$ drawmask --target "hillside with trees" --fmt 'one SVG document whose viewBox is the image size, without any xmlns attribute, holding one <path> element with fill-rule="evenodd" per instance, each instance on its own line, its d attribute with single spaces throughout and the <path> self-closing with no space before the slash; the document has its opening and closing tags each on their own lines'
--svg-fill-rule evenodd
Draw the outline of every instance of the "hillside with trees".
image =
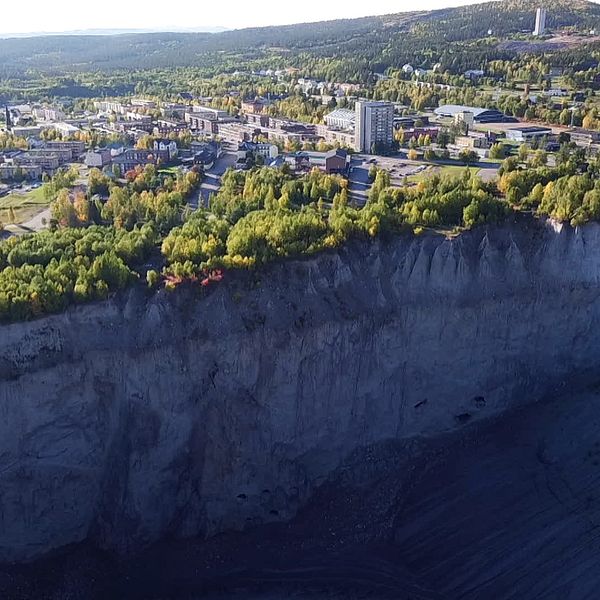
<svg viewBox="0 0 600 600">
<path fill-rule="evenodd" d="M 411 12 L 392 15 L 273 27 L 253 28 L 216 33 L 152 33 L 115 35 L 106 43 L 106 36 L 51 36 L 0 40 L 0 75 L 10 78 L 27 70 L 31 72 L 57 73 L 67 71 L 112 71 L 122 69 L 143 69 L 194 66 L 215 73 L 214 68 L 235 70 L 239 65 L 268 59 L 273 67 L 306 63 L 307 59 L 328 58 L 340 79 L 351 79 L 354 74 L 390 67 L 398 67 L 408 60 L 421 64 L 432 52 L 441 54 L 450 50 L 448 43 L 484 40 L 491 29 L 494 42 L 508 35 L 533 30 L 536 4 L 527 0 L 503 0 L 464 7 L 427 12 Z M 573 28 L 583 31 L 600 28 L 600 5 L 582 0 L 552 0 L 546 3 L 549 28 Z M 352 56 L 353 65 L 348 65 L 347 56 Z"/>
</svg>

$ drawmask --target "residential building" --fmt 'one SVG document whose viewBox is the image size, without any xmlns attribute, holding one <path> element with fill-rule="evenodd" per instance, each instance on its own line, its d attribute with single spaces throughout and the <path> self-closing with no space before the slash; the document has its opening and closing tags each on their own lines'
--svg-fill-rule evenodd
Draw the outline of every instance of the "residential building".
<svg viewBox="0 0 600 600">
<path fill-rule="evenodd" d="M 136 121 L 146 123 L 152 122 L 152 116 L 143 114 L 138 112 L 134 110 L 130 110 L 125 113 L 125 118 L 129 121 Z"/>
<path fill-rule="evenodd" d="M 41 148 L 32 148 L 28 150 L 27 155 L 31 157 L 46 156 L 46 155 L 57 156 L 59 160 L 61 165 L 70 162 L 73 158 L 72 152 L 70 149 L 52 148 L 48 148 L 45 147 Z"/>
<path fill-rule="evenodd" d="M 259 134 L 261 130 L 241 122 L 232 122 L 230 123 L 224 123 L 217 125 L 215 122 L 215 128 L 214 133 L 219 135 L 222 138 L 228 142 L 237 143 L 250 140 L 255 136 Z"/>
<path fill-rule="evenodd" d="M 252 100 L 244 100 L 241 105 L 241 109 L 242 113 L 249 113 L 260 114 L 273 103 L 268 99 L 257 97 Z"/>
<path fill-rule="evenodd" d="M 197 115 L 201 115 L 205 118 L 211 120 L 225 120 L 231 117 L 228 112 L 224 110 L 200 105 L 194 105 L 190 108 L 192 108 L 191 113 Z"/>
<path fill-rule="evenodd" d="M 209 142 L 192 142 L 191 146 L 191 160 L 194 165 L 201 167 L 204 169 L 211 169 L 214 165 L 215 161 L 221 156 L 222 150 L 221 146 L 218 142 L 213 141 Z M 184 159 L 184 162 L 188 162 L 190 159 Z"/>
<path fill-rule="evenodd" d="M 377 81 L 386 81 L 390 79 L 390 77 L 384 73 L 380 73 L 376 72 L 373 74 Z"/>
<path fill-rule="evenodd" d="M 330 128 L 326 125 L 316 125 L 316 134 L 324 140 L 325 142 L 353 148 L 355 147 L 355 133 L 354 129 L 345 130 L 341 130 Z"/>
<path fill-rule="evenodd" d="M 32 116 L 32 110 L 31 106 L 27 104 L 21 105 L 14 105 L 6 108 L 6 113 L 9 115 L 11 124 L 13 126 L 22 124 L 29 120 Z"/>
<path fill-rule="evenodd" d="M 131 105 L 135 107 L 152 109 L 156 108 L 157 105 L 155 101 L 143 99 L 135 98 L 134 97 L 131 101 Z"/>
<path fill-rule="evenodd" d="M 272 120 L 270 116 L 256 113 L 249 113 L 245 115 L 246 122 L 249 124 L 267 128 L 271 127 Z"/>
<path fill-rule="evenodd" d="M 521 127 L 510 128 L 506 132 L 506 138 L 518 142 L 526 142 L 536 138 L 541 138 L 550 136 L 552 133 L 552 129 L 547 127 L 535 126 L 525 126 Z"/>
<path fill-rule="evenodd" d="M 64 112 L 62 110 L 52 107 L 37 107 L 32 110 L 33 116 L 38 120 L 49 122 L 61 121 L 64 120 L 65 116 Z"/>
<path fill-rule="evenodd" d="M 357 101 L 355 108 L 355 147 L 358 151 L 365 152 L 370 152 L 378 147 L 391 147 L 393 144 L 393 131 L 394 109 L 393 104 L 386 102 L 379 102 Z"/>
<path fill-rule="evenodd" d="M 135 121 L 118 121 L 113 123 L 109 123 L 108 128 L 121 133 L 126 133 L 132 136 L 144 136 L 153 131 L 153 126 L 151 122 Z"/>
<path fill-rule="evenodd" d="M 192 130 L 209 134 L 216 134 L 218 131 L 220 123 L 228 123 L 235 122 L 237 120 L 224 111 L 197 111 L 193 112 L 185 112 L 185 121 Z"/>
<path fill-rule="evenodd" d="M 41 133 L 43 127 L 35 126 L 22 126 L 14 127 L 13 125 L 11 132 L 14 136 L 26 138 L 31 137 L 38 137 Z"/>
<path fill-rule="evenodd" d="M 169 160 L 173 160 L 177 156 L 178 152 L 178 148 L 177 143 L 173 140 L 163 139 L 155 140 L 153 144 L 153 151 L 168 152 Z"/>
<path fill-rule="evenodd" d="M 53 123 L 52 127 L 63 136 L 69 136 L 80 131 L 80 128 L 74 125 L 64 122 L 56 122 L 58 123 Z"/>
<path fill-rule="evenodd" d="M 167 119 L 177 118 L 182 120 L 186 111 L 190 110 L 190 107 L 188 105 L 179 103 L 164 103 L 161 107 L 161 114 Z"/>
<path fill-rule="evenodd" d="M 55 172 L 62 164 L 59 156 L 53 153 L 32 154 L 28 152 L 18 155 L 13 159 L 13 163 L 18 166 L 25 167 L 39 166 L 44 172 L 51 174 Z"/>
<path fill-rule="evenodd" d="M 551 97 L 564 97 L 568 96 L 568 91 L 564 89 L 558 88 L 553 88 L 543 92 L 544 95 Z"/>
<path fill-rule="evenodd" d="M 113 158 L 112 162 L 120 167 L 123 173 L 136 168 L 138 166 L 144 166 L 148 164 L 152 164 L 165 163 L 169 162 L 169 155 L 168 151 L 135 149 L 127 149 L 121 154 Z"/>
<path fill-rule="evenodd" d="M 221 144 L 216 141 L 213 140 L 209 141 L 192 141 L 190 145 L 190 151 L 192 154 L 200 151 L 204 149 L 208 148 L 215 152 L 217 158 L 221 157 L 223 150 Z"/>
<path fill-rule="evenodd" d="M 534 30 L 533 35 L 540 36 L 544 34 L 546 28 L 546 24 L 547 10 L 544 8 L 538 8 L 536 12 L 536 21 Z"/>
<path fill-rule="evenodd" d="M 41 166 L 37 165 L 17 165 L 11 162 L 12 163 L 0 163 L 0 180 L 12 180 L 17 179 L 38 180 L 41 178 L 43 171 Z"/>
<path fill-rule="evenodd" d="M 205 170 L 211 169 L 214 165 L 217 158 L 215 153 L 209 149 L 206 148 L 197 152 L 193 155 L 192 160 L 194 166 L 201 167 Z"/>
<path fill-rule="evenodd" d="M 262 143 L 244 142 L 239 144 L 237 154 L 238 158 L 238 162 L 245 160 L 251 154 L 255 159 L 258 155 L 266 162 L 275 159 L 279 154 L 279 150 L 276 145 L 268 143 Z"/>
<path fill-rule="evenodd" d="M 94 102 L 94 105 L 97 110 L 102 113 L 114 113 L 118 115 L 120 114 L 122 115 L 126 113 L 126 109 L 120 102 L 114 101 L 107 101 L 98 101 Z"/>
<path fill-rule="evenodd" d="M 321 82 L 315 80 L 303 78 L 299 78 L 297 82 L 296 88 L 300 89 L 306 94 L 310 93 L 313 90 L 319 88 Z"/>
<path fill-rule="evenodd" d="M 85 149 L 85 143 L 81 141 L 50 141 L 45 143 L 45 147 L 51 150 L 68 150 L 71 154 L 70 160 L 74 160 L 84 153 Z"/>
<path fill-rule="evenodd" d="M 158 119 L 156 124 L 153 130 L 154 135 L 163 136 L 167 136 L 171 133 L 178 133 L 184 131 L 188 129 L 186 123 L 181 122 L 168 119 Z"/>
<path fill-rule="evenodd" d="M 285 161 L 296 171 L 308 171 L 313 168 L 317 168 L 329 174 L 341 174 L 346 173 L 350 163 L 350 156 L 347 151 L 340 149 L 326 152 L 303 151 L 287 155 Z"/>
<path fill-rule="evenodd" d="M 110 163 L 112 157 L 111 150 L 107 148 L 88 151 L 86 155 L 84 161 L 85 165 L 89 168 L 97 168 L 101 169 Z"/>
</svg>

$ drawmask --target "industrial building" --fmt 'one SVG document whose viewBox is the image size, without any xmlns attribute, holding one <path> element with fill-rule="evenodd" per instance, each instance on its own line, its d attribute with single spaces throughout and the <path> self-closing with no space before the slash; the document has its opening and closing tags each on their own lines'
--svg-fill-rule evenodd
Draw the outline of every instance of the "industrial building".
<svg viewBox="0 0 600 600">
<path fill-rule="evenodd" d="M 343 130 L 353 129 L 355 124 L 356 117 L 356 113 L 349 109 L 340 108 L 333 110 L 330 114 L 325 115 L 324 119 L 327 126 L 334 129 Z"/>
<path fill-rule="evenodd" d="M 507 139 L 519 142 L 526 142 L 536 138 L 541 138 L 549 136 L 552 134 L 552 129 L 547 127 L 533 126 L 526 126 L 522 127 L 517 127 L 506 130 L 506 137 Z"/>
<path fill-rule="evenodd" d="M 446 117 L 454 119 L 458 115 L 466 113 L 472 113 L 474 122 L 477 123 L 486 123 L 505 122 L 513 120 L 497 109 L 492 109 L 466 106 L 456 105 L 443 105 L 433 111 L 439 117 Z"/>
</svg>

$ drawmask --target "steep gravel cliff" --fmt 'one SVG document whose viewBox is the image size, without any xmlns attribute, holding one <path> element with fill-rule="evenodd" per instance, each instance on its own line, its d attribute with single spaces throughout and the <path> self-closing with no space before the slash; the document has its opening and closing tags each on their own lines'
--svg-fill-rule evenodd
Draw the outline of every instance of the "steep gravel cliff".
<svg viewBox="0 0 600 600">
<path fill-rule="evenodd" d="M 191 288 L 152 295 L 140 288 L 108 302 L 75 308 L 64 314 L 0 328 L 0 561 L 30 560 L 52 549 L 86 539 L 103 548 L 129 553 L 164 537 L 208 536 L 217 532 L 291 518 L 327 477 L 359 447 L 418 436 L 431 439 L 563 390 L 569 385 L 595 381 L 600 363 L 599 317 L 600 225 L 575 230 L 527 220 L 497 228 L 481 228 L 451 240 L 431 235 L 349 246 L 337 252 L 273 266 L 255 273 L 228 274 L 224 281 L 206 291 Z"/>
</svg>

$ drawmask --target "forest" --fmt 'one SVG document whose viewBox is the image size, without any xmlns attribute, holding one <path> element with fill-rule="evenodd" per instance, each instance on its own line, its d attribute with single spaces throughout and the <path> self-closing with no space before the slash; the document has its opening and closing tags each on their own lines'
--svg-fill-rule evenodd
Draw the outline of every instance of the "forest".
<svg viewBox="0 0 600 600">
<path fill-rule="evenodd" d="M 459 176 L 433 176 L 413 185 L 392 186 L 388 172 L 373 168 L 373 182 L 366 205 L 359 209 L 349 201 L 348 181 L 339 175 L 327 175 L 316 169 L 300 177 L 294 176 L 285 168 L 257 167 L 249 171 L 227 171 L 220 190 L 212 199 L 209 207 L 190 211 L 185 200 L 199 182 L 199 176 L 193 173 L 177 178 L 160 178 L 152 165 L 128 174 L 126 186 L 116 185 L 101 172 L 91 172 L 88 194 L 70 195 L 66 187 L 69 173 L 44 185 L 56 196 L 53 206 L 53 229 L 0 242 L 0 320 L 11 321 L 35 318 L 43 314 L 61 311 L 71 304 L 102 299 L 144 278 L 150 287 L 166 286 L 169 290 L 186 281 L 202 281 L 205 285 L 222 277 L 223 270 L 254 268 L 275 260 L 304 256 L 342 245 L 352 239 L 364 240 L 406 232 L 418 235 L 426 229 L 457 232 L 477 226 L 500 222 L 514 210 L 526 210 L 576 225 L 600 218 L 600 187 L 596 181 L 600 163 L 590 162 L 588 172 L 581 171 L 585 159 L 579 151 L 565 145 L 552 168 L 533 151 L 504 159 L 498 181 L 483 182 L 467 169 Z"/>
<path fill-rule="evenodd" d="M 258 168 L 245 172 L 228 171 L 218 194 L 213 197 L 209 209 L 188 210 L 186 199 L 200 181 L 193 172 L 175 179 L 158 177 L 154 167 L 149 167 L 127 175 L 127 186 L 116 185 L 98 171 L 91 171 L 87 194 L 68 191 L 69 172 L 45 183 L 45 192 L 54 194 L 52 229 L 40 233 L 12 237 L 0 243 L 0 319 L 11 321 L 34 318 L 42 314 L 60 311 L 70 304 L 104 298 L 143 277 L 144 269 L 149 286 L 164 284 L 170 287 L 187 280 L 198 280 L 214 269 L 251 268 L 278 259 L 301 256 L 336 247 L 354 237 L 366 239 L 420 226 L 463 228 L 500 220 L 507 209 L 493 194 L 493 187 L 471 178 L 469 174 L 457 179 L 433 179 L 413 188 L 391 189 L 387 172 L 377 171 L 367 206 L 359 210 L 348 202 L 347 179 L 315 170 L 301 177 L 292 176 L 286 169 Z"/>
<path fill-rule="evenodd" d="M 496 58 L 510 59 L 515 53 L 503 51 L 499 41 L 508 36 L 533 29 L 535 6 L 526 0 L 504 0 L 463 7 L 427 12 L 410 12 L 391 15 L 273 27 L 245 29 L 212 34 L 194 33 L 127 34 L 112 36 L 110 45 L 103 36 L 51 36 L 0 40 L 0 76 L 4 79 L 24 78 L 23 63 L 28 64 L 24 77 L 49 77 L 67 72 L 118 72 L 195 66 L 208 76 L 237 70 L 242 65 L 248 68 L 278 68 L 294 66 L 308 69 L 311 75 L 339 81 L 365 81 L 374 72 L 382 72 L 388 68 L 399 68 L 407 62 L 419 67 L 440 62 L 447 68 L 461 69 L 476 68 L 476 64 Z M 600 6 L 581 0 L 549 0 L 546 4 L 549 27 L 585 30 L 598 29 L 600 25 Z M 87 87 L 68 81 L 54 88 L 55 92 L 75 90 L 84 97 Z M 103 89 L 124 92 L 126 83 L 116 84 L 111 81 Z M 458 42 L 462 51 L 456 52 Z"/>
</svg>

